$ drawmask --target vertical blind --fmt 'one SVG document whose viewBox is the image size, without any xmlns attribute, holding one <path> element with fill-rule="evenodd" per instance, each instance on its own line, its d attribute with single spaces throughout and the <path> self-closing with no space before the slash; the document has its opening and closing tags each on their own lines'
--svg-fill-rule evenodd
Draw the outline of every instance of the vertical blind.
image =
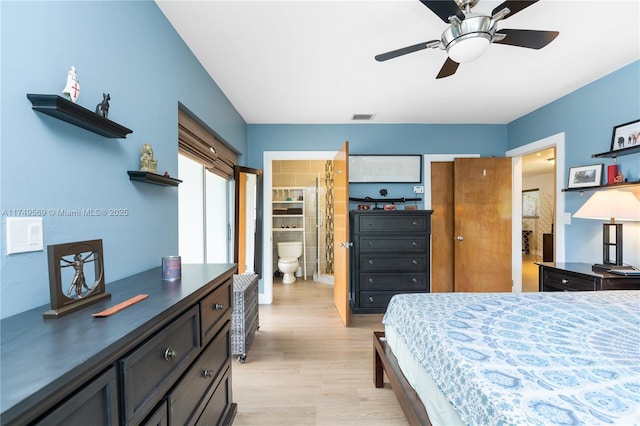
<svg viewBox="0 0 640 426">
<path fill-rule="evenodd" d="M 179 110 L 178 133 L 178 147 L 180 153 L 202 164 L 211 172 L 228 180 L 232 180 L 234 175 L 234 167 L 237 163 L 237 154 L 216 138 L 213 134 L 184 112 Z"/>
</svg>

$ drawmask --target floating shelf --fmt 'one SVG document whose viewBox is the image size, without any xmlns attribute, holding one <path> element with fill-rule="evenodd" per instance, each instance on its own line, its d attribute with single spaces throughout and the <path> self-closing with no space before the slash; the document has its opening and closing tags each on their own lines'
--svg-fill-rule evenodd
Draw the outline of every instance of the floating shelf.
<svg viewBox="0 0 640 426">
<path fill-rule="evenodd" d="M 590 187 L 568 188 L 562 189 L 563 192 L 577 192 L 590 191 L 608 189 L 620 188 L 636 186 L 640 185 L 640 181 L 635 182 L 630 182 L 614 184 L 610 184 Z"/>
<path fill-rule="evenodd" d="M 108 138 L 126 138 L 127 134 L 132 133 L 132 130 L 101 116 L 58 95 L 38 94 L 27 94 L 28 99 L 32 102 L 32 109 L 67 122 Z"/>
<path fill-rule="evenodd" d="M 143 182 L 157 185 L 166 186 L 173 186 L 177 187 L 183 181 L 175 178 L 165 176 L 150 172 L 140 171 L 128 171 L 129 177 L 130 175 L 130 180 L 135 181 Z"/>
<path fill-rule="evenodd" d="M 635 153 L 640 152 L 640 145 L 631 147 L 623 148 L 619 150 L 606 152 L 592 155 L 592 158 L 601 158 L 605 157 L 610 158 L 616 158 L 616 157 Z"/>
</svg>

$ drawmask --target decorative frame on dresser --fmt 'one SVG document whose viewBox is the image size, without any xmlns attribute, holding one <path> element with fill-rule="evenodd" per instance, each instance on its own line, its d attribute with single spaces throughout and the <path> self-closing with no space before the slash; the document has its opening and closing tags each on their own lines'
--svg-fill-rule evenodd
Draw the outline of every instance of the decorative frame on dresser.
<svg viewBox="0 0 640 426">
<path fill-rule="evenodd" d="M 430 264 L 431 220 L 432 210 L 402 210 L 396 211 L 374 210 L 350 211 L 350 237 L 354 247 L 350 252 L 350 301 L 351 309 L 354 314 L 369 313 L 384 313 L 391 297 L 398 293 L 421 292 L 430 292 Z"/>
<path fill-rule="evenodd" d="M 112 295 L 111 301 L 103 301 L 60 318 L 43 320 L 42 313 L 47 307 L 40 307 L 3 319 L 0 353 L 2 365 L 0 413 L 1 425 L 44 424 L 80 424 L 103 425 L 157 424 L 204 425 L 231 424 L 238 408 L 232 401 L 231 374 L 231 316 L 233 308 L 232 276 L 237 270 L 235 264 L 182 264 L 182 280 L 162 281 L 162 269 L 158 267 L 106 285 Z M 148 298 L 111 316 L 95 319 L 91 314 L 141 294 L 148 294 Z"/>
</svg>

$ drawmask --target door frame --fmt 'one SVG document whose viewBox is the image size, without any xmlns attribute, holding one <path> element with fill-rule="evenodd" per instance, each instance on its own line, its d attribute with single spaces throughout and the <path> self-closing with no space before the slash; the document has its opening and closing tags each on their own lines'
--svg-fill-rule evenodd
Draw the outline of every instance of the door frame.
<svg viewBox="0 0 640 426">
<path fill-rule="evenodd" d="M 263 266 L 262 287 L 263 291 L 259 293 L 259 304 L 271 304 L 273 300 L 273 249 L 272 218 L 272 161 L 281 160 L 333 160 L 337 151 L 263 151 L 263 217 Z"/>
<path fill-rule="evenodd" d="M 565 252 L 565 225 L 570 223 L 570 214 L 565 212 L 565 202 L 562 190 L 564 181 L 565 171 L 565 133 L 561 132 L 505 152 L 507 157 L 512 157 L 513 192 L 512 203 L 512 216 L 522 218 L 522 156 L 555 146 L 555 203 L 554 250 L 555 262 L 564 262 Z M 512 225 L 512 250 L 513 292 L 522 292 L 522 265 L 521 246 L 522 220 L 513 220 Z"/>
</svg>

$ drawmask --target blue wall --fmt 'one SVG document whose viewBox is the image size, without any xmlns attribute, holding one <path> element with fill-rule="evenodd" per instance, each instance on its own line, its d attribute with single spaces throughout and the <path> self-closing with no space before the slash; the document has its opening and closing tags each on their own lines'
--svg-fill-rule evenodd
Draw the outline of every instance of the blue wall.
<svg viewBox="0 0 640 426">
<path fill-rule="evenodd" d="M 103 238 L 106 283 L 160 265 L 162 256 L 178 254 L 177 188 L 163 187 L 130 181 L 126 171 L 139 169 L 140 148 L 144 142 L 153 144 L 160 174 L 166 171 L 177 177 L 177 113 L 179 102 L 201 119 L 242 155 L 246 153 L 246 124 L 152 1 L 18 2 L 1 1 L 1 114 L 1 204 L 2 216 L 0 245 L 1 251 L 1 317 L 49 303 L 47 251 L 5 255 L 5 219 L 13 209 L 41 209 L 54 212 L 58 209 L 128 209 L 127 217 L 61 217 L 49 212 L 44 218 L 44 245 Z M 67 72 L 72 65 L 76 67 L 81 88 L 78 104 L 93 111 L 105 91 L 111 94 L 110 119 L 134 130 L 126 139 L 108 139 L 32 110 L 26 93 L 59 94 L 64 86 Z"/>
<path fill-rule="evenodd" d="M 606 180 L 606 166 L 614 162 L 609 158 L 591 158 L 592 154 L 610 151 L 613 126 L 640 119 L 640 60 L 635 62 L 569 94 L 509 124 L 507 129 L 509 150 L 561 132 L 565 132 L 565 186 L 568 179 L 569 167 L 597 164 L 604 164 L 603 180 Z M 572 261 L 593 263 L 602 262 L 602 222 L 588 219 L 572 219 L 572 223 L 566 226 L 566 238 L 565 250 L 566 261 Z M 640 226 L 636 223 L 624 223 L 624 262 L 640 267 Z M 625 177 L 632 181 L 640 181 L 640 153 L 618 157 L 617 162 Z M 578 192 L 567 192 L 560 195 L 565 197 L 565 211 L 573 214 L 581 207 L 591 194 L 588 190 L 583 196 Z"/>
<path fill-rule="evenodd" d="M 349 141 L 349 154 L 449 154 L 476 153 L 485 156 L 503 156 L 507 148 L 506 125 L 461 125 L 425 124 L 355 124 L 329 125 L 248 125 L 249 150 L 247 160 L 250 167 L 263 169 L 263 152 L 268 151 L 337 151 L 345 141 Z M 388 198 L 411 198 L 417 196 L 413 192 L 413 184 L 377 184 L 351 184 L 349 188 L 350 197 L 367 197 L 380 198 L 379 191 L 382 187 L 388 190 Z"/>
</svg>

